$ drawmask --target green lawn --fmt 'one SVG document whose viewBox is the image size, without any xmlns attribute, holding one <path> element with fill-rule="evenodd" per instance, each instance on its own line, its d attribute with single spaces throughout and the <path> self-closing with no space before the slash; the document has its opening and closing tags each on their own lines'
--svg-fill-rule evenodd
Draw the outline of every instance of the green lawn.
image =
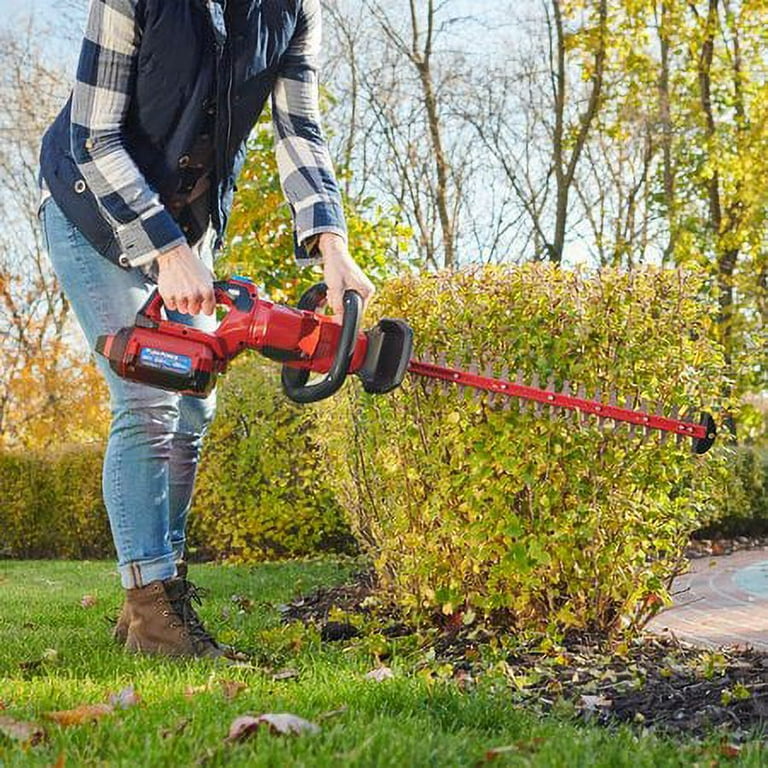
<svg viewBox="0 0 768 768">
<path fill-rule="evenodd" d="M 191 578 L 212 591 L 201 614 L 223 638 L 258 652 L 252 667 L 223 668 L 204 661 L 183 662 L 136 657 L 125 653 L 111 641 L 106 616 L 113 615 L 121 599 L 117 576 L 109 563 L 5 562 L 0 563 L 0 716 L 45 724 L 47 742 L 26 748 L 0 734 L 0 766 L 334 766 L 562 766 L 656 768 L 662 766 L 767 765 L 768 756 L 756 745 L 745 748 L 737 759 L 725 757 L 717 740 L 704 745 L 666 741 L 626 729 L 605 730 L 551 717 L 541 718 L 516 706 L 499 683 L 482 679 L 470 691 L 462 691 L 453 681 L 436 682 L 415 671 L 416 652 L 406 644 L 388 662 L 396 676 L 379 684 L 364 677 L 375 665 L 367 640 L 339 645 L 320 643 L 316 631 L 299 626 L 281 627 L 277 605 L 318 585 L 343 580 L 350 567 L 330 561 L 241 567 L 193 566 Z M 289 712 L 320 724 L 321 733 L 294 737 L 274 736 L 262 730 L 243 743 L 224 742 L 231 722 L 240 715 Z M 100 703 L 129 685 L 141 696 L 141 703 L 85 725 L 64 728 L 45 719 L 47 712 Z M 228 699 L 222 681 L 245 684 L 237 696 Z M 233 594 L 255 601 L 251 611 L 239 612 Z M 285 680 L 273 680 L 275 671 L 293 667 L 299 675 Z M 96 597 L 96 604 L 85 608 L 80 602 L 85 595 Z M 495 747 L 512 747 L 495 757 L 487 752 Z"/>
</svg>

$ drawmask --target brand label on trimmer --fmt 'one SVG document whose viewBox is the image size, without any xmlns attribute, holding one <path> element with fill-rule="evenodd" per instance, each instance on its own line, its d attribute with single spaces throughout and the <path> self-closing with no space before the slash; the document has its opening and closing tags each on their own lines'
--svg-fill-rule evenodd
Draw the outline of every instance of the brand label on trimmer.
<svg viewBox="0 0 768 768">
<path fill-rule="evenodd" d="M 169 352 L 157 349 L 145 347 L 140 351 L 140 363 L 149 367 L 176 372 L 176 373 L 187 374 L 191 373 L 192 369 L 192 360 L 189 356 Z"/>
</svg>

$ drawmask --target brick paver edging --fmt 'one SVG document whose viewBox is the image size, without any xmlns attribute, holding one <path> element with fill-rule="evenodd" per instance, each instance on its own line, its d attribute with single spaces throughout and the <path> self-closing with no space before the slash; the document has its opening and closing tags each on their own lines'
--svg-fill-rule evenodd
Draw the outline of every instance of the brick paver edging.
<svg viewBox="0 0 768 768">
<path fill-rule="evenodd" d="M 690 571 L 676 579 L 672 589 L 674 605 L 658 614 L 647 626 L 647 632 L 664 636 L 672 634 L 679 639 L 699 646 L 713 648 L 738 645 L 768 651 L 768 550 L 741 551 L 726 556 L 701 558 L 692 561 Z"/>
</svg>

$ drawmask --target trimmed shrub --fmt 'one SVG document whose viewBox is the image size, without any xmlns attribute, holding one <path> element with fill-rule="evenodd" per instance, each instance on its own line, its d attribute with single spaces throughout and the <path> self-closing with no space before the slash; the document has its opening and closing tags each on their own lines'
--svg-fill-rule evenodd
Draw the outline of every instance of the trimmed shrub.
<svg viewBox="0 0 768 768">
<path fill-rule="evenodd" d="M 313 429 L 313 410 L 294 405 L 281 394 L 278 365 L 251 355 L 237 361 L 220 386 L 217 416 L 206 444 L 191 518 L 191 544 L 207 555 L 242 562 L 309 555 L 319 552 L 351 552 L 356 547 L 342 511 L 328 485 L 328 471 L 317 446 Z"/>
<path fill-rule="evenodd" d="M 114 552 L 108 522 L 101 495 L 101 469 L 103 448 L 89 445 L 67 447 L 43 453 L 0 452 L 0 551 L 5 556 L 21 558 L 91 558 L 112 556 Z"/>
<path fill-rule="evenodd" d="M 683 547 L 698 521 L 716 508 L 726 463 L 714 451 L 702 460 L 691 455 L 690 442 L 631 439 L 628 428 L 601 427 L 587 416 L 579 427 L 570 416 L 510 401 L 510 410 L 488 397 L 412 378 L 394 395 L 370 397 L 355 385 L 317 411 L 318 436 L 325 448 L 329 472 L 354 530 L 374 560 L 383 591 L 416 620 L 456 621 L 479 613 L 516 631 L 561 633 L 571 629 L 612 632 L 639 627 L 667 595 L 665 587 L 678 566 Z M 723 355 L 707 338 L 715 307 L 701 299 L 702 282 L 694 276 L 648 268 L 628 274 L 609 269 L 591 276 L 539 263 L 513 268 L 492 268 L 458 273 L 404 277 L 386 284 L 369 314 L 406 318 L 415 330 L 416 357 L 444 357 L 465 368 L 473 361 L 482 369 L 521 371 L 529 383 L 535 375 L 559 389 L 568 381 L 590 393 L 615 391 L 621 404 L 662 403 L 683 408 L 695 419 L 700 405 L 717 408 L 722 384 Z"/>
</svg>

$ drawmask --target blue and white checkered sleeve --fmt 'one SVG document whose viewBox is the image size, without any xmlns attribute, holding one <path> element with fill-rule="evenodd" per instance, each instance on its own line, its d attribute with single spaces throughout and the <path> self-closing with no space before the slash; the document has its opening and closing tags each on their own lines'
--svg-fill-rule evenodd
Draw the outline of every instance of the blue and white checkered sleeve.
<svg viewBox="0 0 768 768">
<path fill-rule="evenodd" d="M 279 74 L 272 94 L 272 113 L 276 139 L 276 156 L 282 187 L 292 212 L 295 230 L 296 257 L 301 265 L 319 262 L 316 254 L 307 252 L 307 241 L 322 233 L 336 233 L 346 239 L 347 229 L 340 195 L 331 159 L 320 124 L 317 72 L 317 59 L 320 51 L 321 31 L 320 0 L 303 0 L 299 21 L 291 43 L 282 60 Z"/>
<path fill-rule="evenodd" d="M 84 180 L 96 198 L 102 212 L 111 225 L 127 262 L 131 267 L 148 265 L 161 253 L 186 241 L 180 228 L 148 183 L 125 148 L 123 129 L 136 72 L 140 30 L 135 19 L 135 0 L 91 0 L 85 36 L 83 41 L 72 99 L 71 150 Z"/>
</svg>

